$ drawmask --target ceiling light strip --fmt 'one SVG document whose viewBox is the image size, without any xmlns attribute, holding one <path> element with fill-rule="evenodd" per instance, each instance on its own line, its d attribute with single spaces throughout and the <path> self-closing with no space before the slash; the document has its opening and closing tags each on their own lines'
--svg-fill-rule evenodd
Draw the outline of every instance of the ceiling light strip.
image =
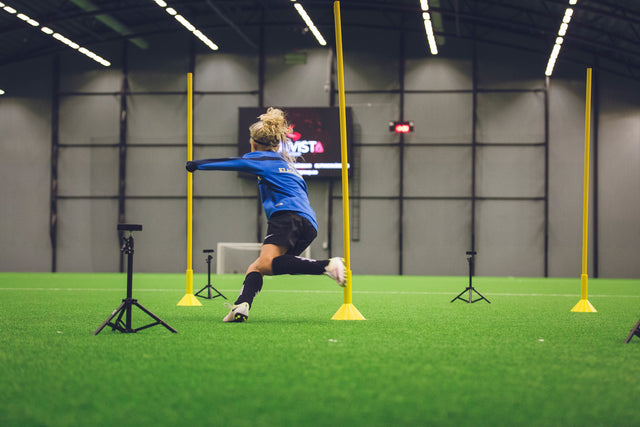
<svg viewBox="0 0 640 427">
<path fill-rule="evenodd" d="M 546 77 L 550 77 L 552 75 L 554 67 L 562 46 L 565 37 L 574 12 L 573 8 L 567 7 L 558 31 L 556 40 L 549 58 L 545 72 Z M 577 4 L 577 0 L 569 0 L 569 6 Z"/>
<path fill-rule="evenodd" d="M 157 5 L 165 10 L 168 14 L 172 16 L 182 25 L 195 36 L 199 39 L 212 50 L 217 50 L 220 48 L 218 46 L 199 30 L 184 17 L 177 12 L 174 8 L 168 6 L 168 4 L 163 0 L 153 0 Z"/>
<path fill-rule="evenodd" d="M 110 62 L 81 46 L 71 40 L 47 27 L 42 27 L 40 28 L 43 33 L 51 36 L 58 41 L 94 60 L 102 65 L 107 67 L 111 65 Z M 23 21 L 33 27 L 39 27 L 40 23 L 25 14 L 19 12 L 14 8 L 0 1 L 0 9 L 10 14 Z"/>
<path fill-rule="evenodd" d="M 312 33 L 315 37 L 318 42 L 321 46 L 325 46 L 327 43 L 326 41 L 313 22 L 302 5 L 294 0 L 291 0 L 295 2 L 294 6 L 297 11 L 304 21 L 308 28 Z"/>
<path fill-rule="evenodd" d="M 431 20 L 431 16 L 429 10 L 428 0 L 420 0 L 420 4 L 422 12 L 422 17 L 424 21 L 424 25 L 431 54 L 436 55 L 438 54 L 438 50 L 433 29 L 433 25 Z"/>
</svg>

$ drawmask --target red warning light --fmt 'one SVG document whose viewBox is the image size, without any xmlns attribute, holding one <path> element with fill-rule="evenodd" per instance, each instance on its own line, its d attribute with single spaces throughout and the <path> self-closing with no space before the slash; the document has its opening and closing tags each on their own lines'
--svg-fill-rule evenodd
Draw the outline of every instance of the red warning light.
<svg viewBox="0 0 640 427">
<path fill-rule="evenodd" d="M 389 125 L 390 131 L 397 133 L 408 133 L 413 131 L 414 129 L 414 125 L 413 121 L 408 121 L 410 122 L 390 122 L 390 127 Z"/>
<path fill-rule="evenodd" d="M 411 128 L 409 124 L 396 124 L 394 129 L 396 133 L 407 133 L 411 131 Z"/>
</svg>

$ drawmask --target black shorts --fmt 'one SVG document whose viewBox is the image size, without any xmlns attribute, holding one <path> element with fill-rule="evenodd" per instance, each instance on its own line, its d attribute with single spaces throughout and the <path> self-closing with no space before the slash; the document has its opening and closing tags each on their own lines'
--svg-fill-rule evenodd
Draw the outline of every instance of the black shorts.
<svg viewBox="0 0 640 427">
<path fill-rule="evenodd" d="M 283 211 L 274 213 L 268 221 L 267 235 L 264 240 L 263 244 L 271 244 L 287 248 L 286 254 L 298 256 L 310 245 L 317 235 L 317 231 L 307 219 L 291 211 Z"/>
</svg>

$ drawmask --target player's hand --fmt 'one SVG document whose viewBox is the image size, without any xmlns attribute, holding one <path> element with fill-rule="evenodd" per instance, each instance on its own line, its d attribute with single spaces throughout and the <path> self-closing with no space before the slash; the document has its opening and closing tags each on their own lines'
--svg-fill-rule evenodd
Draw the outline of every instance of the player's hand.
<svg viewBox="0 0 640 427">
<path fill-rule="evenodd" d="M 188 161 L 186 165 L 186 170 L 190 172 L 195 172 L 193 171 L 197 170 L 197 165 L 196 163 L 192 161 Z"/>
</svg>

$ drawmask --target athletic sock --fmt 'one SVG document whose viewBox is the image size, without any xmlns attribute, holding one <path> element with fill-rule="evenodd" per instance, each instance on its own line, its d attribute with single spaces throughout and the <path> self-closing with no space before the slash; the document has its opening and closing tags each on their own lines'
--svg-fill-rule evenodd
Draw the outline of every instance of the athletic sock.
<svg viewBox="0 0 640 427">
<path fill-rule="evenodd" d="M 325 271 L 325 267 L 329 264 L 329 260 L 316 260 L 308 259 L 291 255 L 283 255 L 273 259 L 272 264 L 272 274 L 275 275 L 290 274 L 294 275 L 298 274 L 319 275 L 323 274 Z"/>
<path fill-rule="evenodd" d="M 237 305 L 246 302 L 251 306 L 254 299 L 259 292 L 262 288 L 263 284 L 263 278 L 262 274 L 256 271 L 248 273 L 245 277 L 244 283 L 239 296 L 235 303 Z"/>
</svg>

